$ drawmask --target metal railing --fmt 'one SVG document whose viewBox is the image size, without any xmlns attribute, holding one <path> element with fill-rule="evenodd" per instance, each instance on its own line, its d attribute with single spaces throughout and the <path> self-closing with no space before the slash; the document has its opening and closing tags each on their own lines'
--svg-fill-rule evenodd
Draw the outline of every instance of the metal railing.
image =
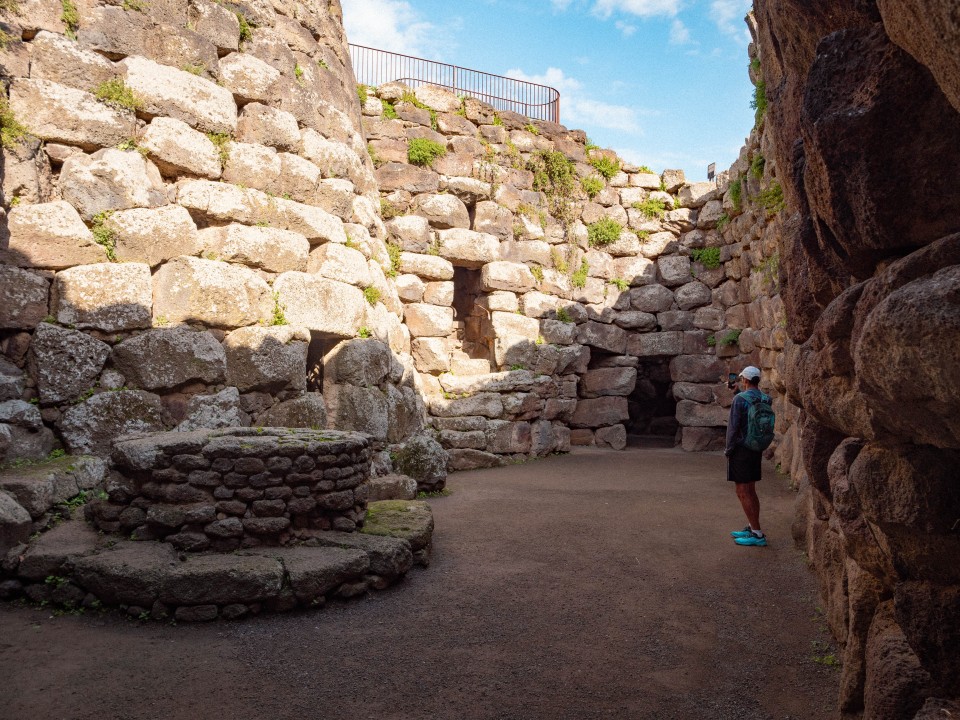
<svg viewBox="0 0 960 720">
<path fill-rule="evenodd" d="M 350 53 L 358 84 L 376 86 L 398 80 L 413 88 L 423 85 L 433 85 L 445 88 L 459 95 L 472 97 L 492 105 L 495 109 L 513 111 L 530 118 L 559 123 L 560 95 L 556 89 L 530 82 L 378 49 L 349 44 Z"/>
</svg>

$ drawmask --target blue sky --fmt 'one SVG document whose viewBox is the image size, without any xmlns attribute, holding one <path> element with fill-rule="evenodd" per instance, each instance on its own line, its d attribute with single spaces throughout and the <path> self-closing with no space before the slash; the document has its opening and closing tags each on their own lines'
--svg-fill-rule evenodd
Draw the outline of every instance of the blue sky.
<svg viewBox="0 0 960 720">
<path fill-rule="evenodd" d="M 718 172 L 733 163 L 753 124 L 752 89 L 747 73 L 749 36 L 743 18 L 751 6 L 750 0 L 476 0 L 464 3 L 447 0 L 342 0 L 347 37 L 351 42 L 550 85 L 561 92 L 561 122 L 569 128 L 584 129 L 595 144 L 613 149 L 630 161 L 651 166 L 657 173 L 665 168 L 683 168 L 690 180 L 705 180 L 707 163 L 716 162 Z"/>
</svg>

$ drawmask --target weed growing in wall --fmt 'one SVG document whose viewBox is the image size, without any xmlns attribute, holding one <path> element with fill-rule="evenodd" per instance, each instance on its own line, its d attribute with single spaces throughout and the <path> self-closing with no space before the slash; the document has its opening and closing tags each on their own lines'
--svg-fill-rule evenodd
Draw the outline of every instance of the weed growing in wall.
<svg viewBox="0 0 960 720">
<path fill-rule="evenodd" d="M 363 339 L 369 339 L 372 335 L 372 334 L 369 328 L 365 326 L 363 326 L 358 329 L 357 333 L 357 337 Z"/>
<path fill-rule="evenodd" d="M 402 250 L 400 246 L 394 243 L 386 243 L 387 250 L 390 263 L 390 267 L 386 272 L 386 276 L 394 278 L 398 275 L 401 264 L 401 254 Z"/>
<path fill-rule="evenodd" d="M 524 130 L 536 136 L 539 136 L 539 130 L 536 126 L 531 123 L 529 123 L 524 126 Z"/>
<path fill-rule="evenodd" d="M 556 309 L 556 319 L 561 322 L 570 323 L 574 321 L 567 311 L 566 308 L 560 307 Z"/>
<path fill-rule="evenodd" d="M 583 259 L 579 268 L 571 277 L 571 284 L 574 288 L 581 289 L 585 287 L 589 271 L 589 265 L 586 259 Z"/>
<path fill-rule="evenodd" d="M 141 156 L 146 158 L 149 154 L 149 151 L 146 147 L 140 146 L 136 140 L 132 138 L 129 138 L 117 144 L 116 149 L 123 151 L 135 151 L 142 155 Z"/>
<path fill-rule="evenodd" d="M 554 247 L 555 248 L 551 248 L 551 258 L 555 269 L 564 274 L 568 273 L 568 264 L 567 260 L 563 255 L 560 250 Z"/>
<path fill-rule="evenodd" d="M 757 266 L 752 271 L 761 275 L 762 284 L 773 294 L 779 291 L 779 264 L 780 260 L 779 253 L 777 252 L 767 258 Z"/>
<path fill-rule="evenodd" d="M 543 268 L 538 264 L 534 264 L 529 267 L 532 274 L 537 281 L 538 285 L 542 283 L 544 278 Z"/>
<path fill-rule="evenodd" d="M 607 180 L 611 179 L 620 172 L 620 165 L 619 160 L 611 159 L 606 156 L 598 156 L 596 157 L 591 157 L 589 161 L 596 171 Z"/>
<path fill-rule="evenodd" d="M 730 183 L 729 190 L 731 201 L 736 212 L 740 212 L 742 201 L 742 178 L 738 178 Z"/>
<path fill-rule="evenodd" d="M 502 119 L 499 114 L 495 112 L 493 122 L 493 126 L 503 126 L 503 122 Z"/>
<path fill-rule="evenodd" d="M 590 247 L 601 247 L 609 245 L 616 242 L 619 238 L 623 228 L 621 224 L 610 218 L 604 218 L 588 226 L 588 239 Z"/>
<path fill-rule="evenodd" d="M 205 65 L 201 64 L 190 64 L 188 63 L 181 66 L 181 70 L 189 73 L 195 75 L 200 76 L 204 73 L 206 69 Z"/>
<path fill-rule="evenodd" d="M 361 105 L 366 105 L 368 98 L 368 90 L 366 86 L 362 84 L 358 84 L 356 89 L 359 100 Z"/>
<path fill-rule="evenodd" d="M 665 200 L 657 198 L 648 198 L 641 202 L 636 202 L 631 206 L 642 213 L 645 218 L 652 219 L 657 219 L 662 218 L 666 208 Z"/>
<path fill-rule="evenodd" d="M 377 288 L 373 286 L 369 286 L 363 289 L 363 294 L 365 299 L 369 305 L 374 306 L 381 300 L 381 291 Z"/>
<path fill-rule="evenodd" d="M 295 80 L 298 84 L 303 85 L 304 83 L 304 73 L 303 69 L 299 64 L 295 64 L 294 69 Z"/>
<path fill-rule="evenodd" d="M 76 40 L 76 31 L 78 30 L 80 18 L 76 5 L 70 0 L 61 0 L 61 6 L 62 10 L 61 19 L 66 27 L 66 35 L 71 39 Z"/>
<path fill-rule="evenodd" d="M 143 104 L 140 98 L 120 78 L 115 78 L 100 84 L 94 88 L 93 93 L 98 100 L 116 109 L 134 112 L 141 109 Z"/>
<path fill-rule="evenodd" d="M 754 97 L 751 102 L 751 106 L 755 111 L 755 121 L 758 126 L 763 123 L 767 109 L 766 85 L 764 81 L 760 79 L 755 86 L 754 91 Z"/>
<path fill-rule="evenodd" d="M 226 133 L 217 133 L 207 132 L 206 136 L 216 148 L 221 165 L 225 166 L 229 157 L 229 151 L 228 147 L 232 139 L 230 135 Z"/>
<path fill-rule="evenodd" d="M 639 173 L 655 174 L 654 172 L 649 166 L 645 165 L 641 165 L 638 169 Z"/>
<path fill-rule="evenodd" d="M 279 292 L 273 292 L 272 296 L 274 303 L 270 325 L 273 326 L 282 326 L 288 324 L 285 314 L 286 306 L 280 300 L 280 296 Z"/>
<path fill-rule="evenodd" d="M 612 278 L 609 282 L 617 288 L 621 292 L 628 290 L 630 286 L 628 282 L 620 278 Z"/>
<path fill-rule="evenodd" d="M 543 150 L 533 154 L 527 164 L 527 169 L 534 174 L 533 190 L 546 193 L 550 213 L 562 222 L 565 227 L 572 225 L 579 212 L 573 201 L 573 197 L 576 187 L 574 166 L 562 152 Z"/>
<path fill-rule="evenodd" d="M 394 106 L 390 101 L 382 100 L 383 111 L 382 112 L 382 116 L 388 119 L 398 119 L 398 115 Z"/>
<path fill-rule="evenodd" d="M 318 66 L 319 67 L 326 70 L 330 70 L 330 68 L 327 62 L 322 58 L 321 58 L 316 61 Z"/>
<path fill-rule="evenodd" d="M 761 206 L 765 208 L 768 217 L 777 213 L 785 208 L 785 202 L 782 187 L 778 181 L 774 180 L 769 187 L 759 193 L 757 200 Z"/>
<path fill-rule="evenodd" d="M 105 225 L 112 213 L 111 211 L 103 211 L 94 216 L 91 229 L 94 241 L 105 249 L 107 258 L 112 262 L 117 262 L 115 251 L 116 247 L 116 240 L 114 231 Z"/>
<path fill-rule="evenodd" d="M 718 269 L 721 263 L 721 248 L 717 247 L 709 247 L 711 248 L 694 249 L 690 251 L 690 256 L 693 261 L 701 264 L 707 269 Z"/>
<path fill-rule="evenodd" d="M 589 176 L 581 179 L 581 187 L 590 199 L 592 199 L 605 188 L 605 184 L 603 179 L 597 176 Z"/>
<path fill-rule="evenodd" d="M 240 43 L 246 42 L 252 40 L 252 26 L 241 12 L 235 12 L 239 25 L 239 39 Z"/>
<path fill-rule="evenodd" d="M 723 346 L 731 346 L 737 344 L 739 338 L 742 333 L 742 329 L 734 329 L 736 330 L 731 330 L 719 339 L 719 344 Z"/>
<path fill-rule="evenodd" d="M 762 153 L 757 152 L 753 157 L 751 161 L 750 170 L 751 175 L 756 179 L 759 180 L 763 177 L 765 166 L 765 159 Z"/>
<path fill-rule="evenodd" d="M 422 166 L 428 166 L 436 159 L 442 157 L 446 154 L 446 148 L 438 142 L 425 138 L 415 138 L 409 141 L 408 152 L 408 159 L 411 164 Z"/>
<path fill-rule="evenodd" d="M 388 200 L 381 197 L 380 205 L 381 207 L 381 215 L 384 220 L 388 220 L 400 216 L 404 214 L 402 210 Z"/>
<path fill-rule="evenodd" d="M 728 214 L 724 212 L 720 216 L 717 221 L 716 227 L 717 231 L 722 233 L 729 224 L 731 219 Z"/>
<path fill-rule="evenodd" d="M 0 93 L 0 142 L 3 148 L 12 149 L 25 140 L 28 134 L 25 126 L 18 122 L 9 106 L 7 98 Z"/>
</svg>

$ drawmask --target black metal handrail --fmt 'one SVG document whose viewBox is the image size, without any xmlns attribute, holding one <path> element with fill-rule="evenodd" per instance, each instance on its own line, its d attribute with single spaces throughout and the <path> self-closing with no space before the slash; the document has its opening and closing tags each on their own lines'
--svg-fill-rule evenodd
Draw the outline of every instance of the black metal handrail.
<svg viewBox="0 0 960 720">
<path fill-rule="evenodd" d="M 448 89 L 458 95 L 472 97 L 485 102 L 497 109 L 513 111 L 530 118 L 559 123 L 560 93 L 554 88 L 530 82 L 369 47 L 349 44 L 350 54 L 358 83 L 371 86 L 378 86 L 387 82 L 400 81 L 414 88 L 424 85 L 433 85 Z"/>
</svg>

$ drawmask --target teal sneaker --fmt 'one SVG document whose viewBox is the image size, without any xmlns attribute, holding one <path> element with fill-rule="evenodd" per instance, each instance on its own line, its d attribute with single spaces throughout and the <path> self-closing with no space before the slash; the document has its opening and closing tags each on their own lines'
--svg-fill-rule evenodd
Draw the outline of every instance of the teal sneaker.
<svg viewBox="0 0 960 720">
<path fill-rule="evenodd" d="M 765 536 L 757 536 L 752 533 L 747 537 L 742 537 L 734 538 L 734 542 L 739 545 L 746 546 L 761 546 L 759 547 L 767 546 L 767 541 Z"/>
<path fill-rule="evenodd" d="M 746 526 L 743 530 L 733 531 L 730 533 L 731 537 L 736 538 L 742 538 L 751 537 L 752 533 L 750 526 Z"/>
</svg>

